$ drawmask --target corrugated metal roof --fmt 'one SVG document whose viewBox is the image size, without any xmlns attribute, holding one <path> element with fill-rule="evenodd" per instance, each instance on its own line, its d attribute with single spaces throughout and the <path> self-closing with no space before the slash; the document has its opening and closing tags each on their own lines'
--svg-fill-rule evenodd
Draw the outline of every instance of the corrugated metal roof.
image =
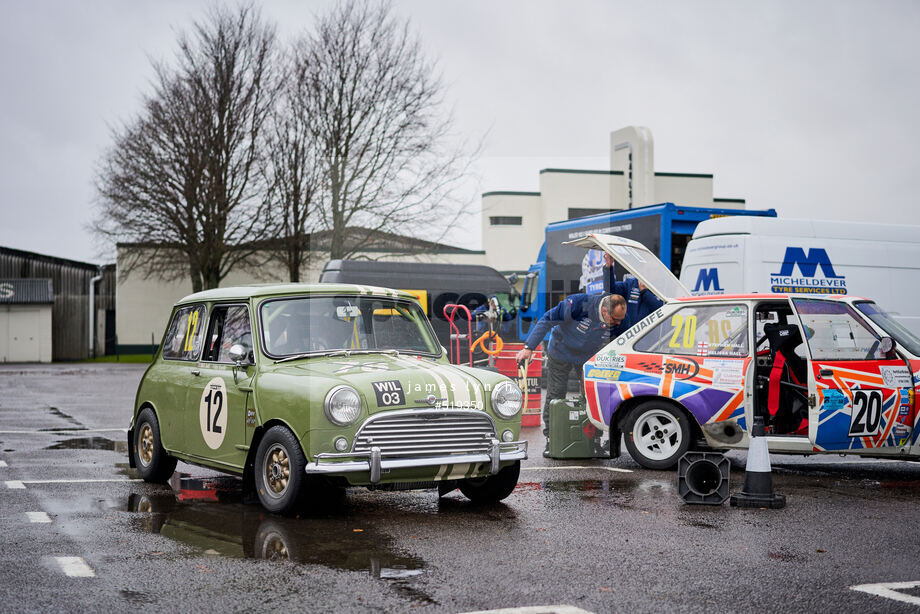
<svg viewBox="0 0 920 614">
<path fill-rule="evenodd" d="M 54 295 L 51 279 L 0 279 L 0 304 L 54 304 Z"/>
</svg>

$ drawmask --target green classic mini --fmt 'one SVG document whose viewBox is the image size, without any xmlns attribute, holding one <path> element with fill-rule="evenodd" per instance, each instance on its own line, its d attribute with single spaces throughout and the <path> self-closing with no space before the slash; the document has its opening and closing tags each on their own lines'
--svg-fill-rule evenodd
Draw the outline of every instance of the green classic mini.
<svg viewBox="0 0 920 614">
<path fill-rule="evenodd" d="M 191 295 L 176 303 L 159 352 L 139 385 L 128 438 L 130 462 L 147 482 L 166 481 L 180 460 L 243 476 L 245 487 L 253 487 L 264 507 L 275 514 L 295 511 L 313 481 L 395 489 L 437 487 L 441 496 L 457 487 L 473 501 L 500 501 L 515 488 L 527 442 L 518 440 L 522 400 L 518 385 L 499 373 L 449 364 L 419 303 L 409 293 L 365 286 L 322 284 L 286 284 L 215 289 Z"/>
</svg>

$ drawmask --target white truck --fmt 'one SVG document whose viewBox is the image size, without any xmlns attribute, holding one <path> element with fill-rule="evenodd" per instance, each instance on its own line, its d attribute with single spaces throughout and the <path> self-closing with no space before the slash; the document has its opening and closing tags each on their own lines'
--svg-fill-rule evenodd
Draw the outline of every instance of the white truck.
<svg viewBox="0 0 920 614">
<path fill-rule="evenodd" d="M 915 334 L 920 334 L 920 226 L 913 226 L 821 220 L 804 220 L 758 217 L 726 217 L 703 221 L 697 226 L 687 247 L 679 279 L 694 294 L 730 294 L 767 293 L 855 295 L 873 299 Z"/>
</svg>

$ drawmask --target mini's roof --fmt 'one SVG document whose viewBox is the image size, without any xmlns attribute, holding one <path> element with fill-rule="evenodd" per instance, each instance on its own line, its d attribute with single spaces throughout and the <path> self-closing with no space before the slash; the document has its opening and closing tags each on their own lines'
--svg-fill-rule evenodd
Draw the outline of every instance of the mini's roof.
<svg viewBox="0 0 920 614">
<path fill-rule="evenodd" d="M 299 283 L 268 283 L 236 286 L 207 290 L 189 295 L 179 300 L 176 304 L 195 302 L 235 300 L 247 300 L 251 298 L 286 295 L 321 294 L 327 295 L 334 294 L 348 294 L 377 295 L 413 299 L 417 299 L 412 294 L 399 290 L 364 285 L 320 283 L 309 284 Z"/>
</svg>

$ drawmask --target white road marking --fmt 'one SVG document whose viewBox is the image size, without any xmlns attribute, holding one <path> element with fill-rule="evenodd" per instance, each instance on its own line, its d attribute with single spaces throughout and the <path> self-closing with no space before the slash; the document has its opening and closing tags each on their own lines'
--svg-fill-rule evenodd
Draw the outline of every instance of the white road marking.
<svg viewBox="0 0 920 614">
<path fill-rule="evenodd" d="M 851 590 L 859 591 L 889 599 L 903 602 L 915 605 L 920 605 L 920 597 L 897 592 L 897 589 L 908 589 L 920 587 L 920 581 L 908 581 L 906 582 L 880 583 L 874 584 L 866 584 L 851 586 Z"/>
<path fill-rule="evenodd" d="M 38 511 L 40 512 L 25 512 L 28 518 L 30 523 L 50 523 L 51 519 L 46 512 Z"/>
<path fill-rule="evenodd" d="M 6 481 L 5 484 L 8 489 L 25 489 L 26 487 L 22 481 Z"/>
<path fill-rule="evenodd" d="M 0 468 L 4 468 L 8 467 L 7 463 L 5 461 L 1 460 L 0 461 Z"/>
<path fill-rule="evenodd" d="M 0 431 L 0 435 L 32 435 L 36 434 L 47 435 L 55 435 L 67 433 L 101 433 L 112 432 L 127 433 L 127 428 L 113 428 L 91 429 L 75 428 L 71 429 L 63 428 L 62 429 L 48 430 L 32 429 L 34 430 L 22 430 Z"/>
<path fill-rule="evenodd" d="M 604 470 L 612 472 L 625 473 L 631 473 L 634 471 L 622 468 L 601 466 L 537 466 L 535 467 L 522 467 L 521 471 L 555 470 L 591 469 L 596 470 Z"/>
<path fill-rule="evenodd" d="M 530 606 L 511 608 L 506 608 L 482 611 L 468 612 L 464 614 L 594 614 L 591 612 L 574 606 L 566 605 L 547 605 L 545 606 Z"/>
<path fill-rule="evenodd" d="M 85 561 L 80 557 L 56 557 L 58 564 L 63 572 L 70 577 L 95 577 L 96 575 L 93 569 L 87 565 Z"/>
<path fill-rule="evenodd" d="M 142 479 L 120 478 L 114 478 L 112 479 L 64 479 L 42 480 L 24 480 L 17 483 L 24 484 L 72 484 L 95 483 L 111 483 L 134 482 L 142 482 Z"/>
</svg>

